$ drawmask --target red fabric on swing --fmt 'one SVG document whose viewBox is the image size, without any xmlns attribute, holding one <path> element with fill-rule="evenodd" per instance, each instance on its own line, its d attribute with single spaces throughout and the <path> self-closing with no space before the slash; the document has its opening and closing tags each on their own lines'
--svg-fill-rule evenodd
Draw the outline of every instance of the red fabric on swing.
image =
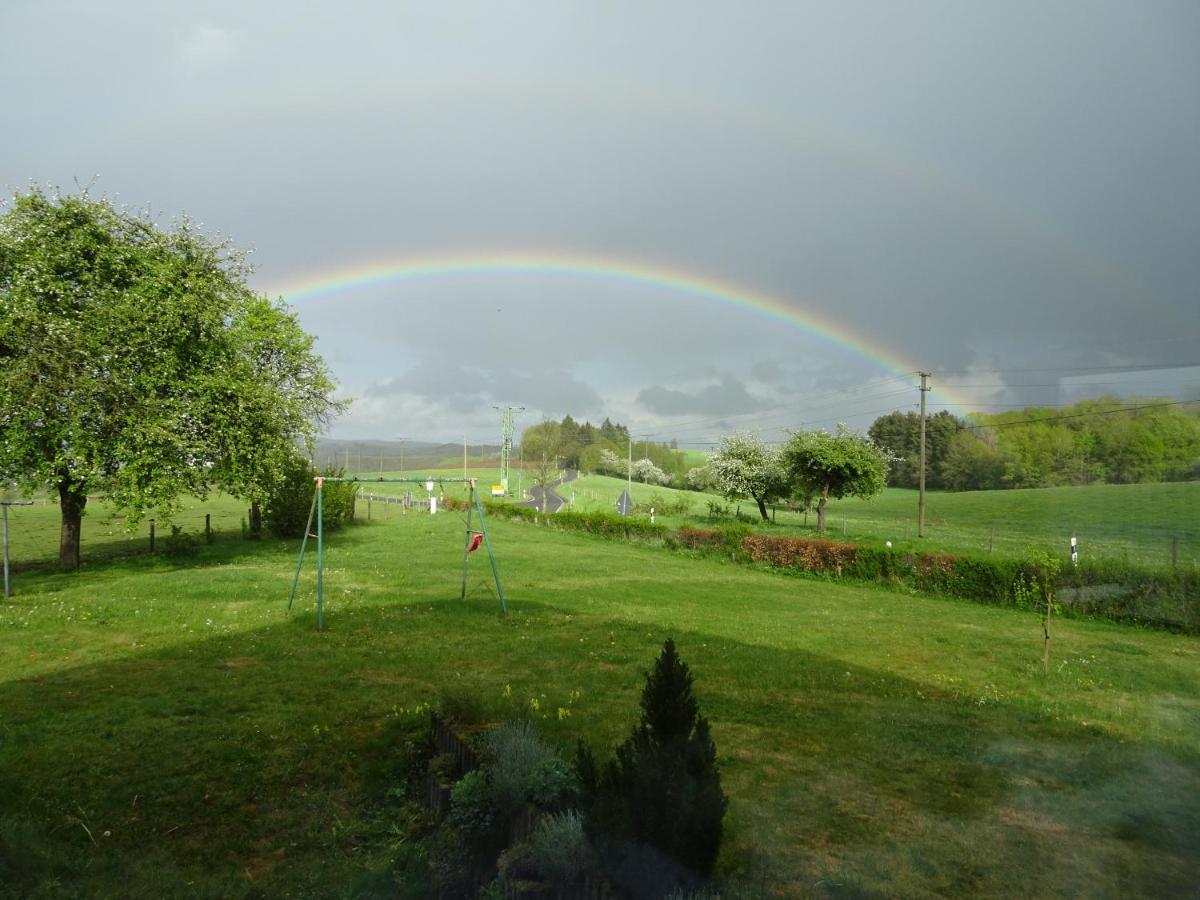
<svg viewBox="0 0 1200 900">
<path fill-rule="evenodd" d="M 473 552 L 479 548 L 483 537 L 482 533 L 475 533 L 467 549 L 467 553 Z"/>
</svg>

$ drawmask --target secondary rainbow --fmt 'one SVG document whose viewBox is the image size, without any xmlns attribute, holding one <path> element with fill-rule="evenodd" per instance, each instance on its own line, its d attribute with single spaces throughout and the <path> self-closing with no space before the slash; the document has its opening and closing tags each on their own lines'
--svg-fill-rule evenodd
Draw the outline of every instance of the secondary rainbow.
<svg viewBox="0 0 1200 900">
<path fill-rule="evenodd" d="M 466 275 L 567 276 L 647 287 L 664 293 L 747 310 L 771 318 L 830 342 L 887 371 L 911 381 L 920 366 L 879 343 L 813 311 L 797 309 L 795 303 L 765 292 L 709 275 L 639 261 L 584 254 L 515 251 L 447 254 L 374 261 L 305 273 L 292 280 L 267 285 L 266 292 L 296 305 L 369 287 L 399 282 Z M 969 401 L 945 391 L 938 392 L 953 404 L 966 406 Z"/>
</svg>

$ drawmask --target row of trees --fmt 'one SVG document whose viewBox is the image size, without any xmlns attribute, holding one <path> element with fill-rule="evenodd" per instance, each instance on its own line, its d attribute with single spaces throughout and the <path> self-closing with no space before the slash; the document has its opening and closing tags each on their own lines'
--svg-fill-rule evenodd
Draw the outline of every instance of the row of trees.
<svg viewBox="0 0 1200 900">
<path fill-rule="evenodd" d="M 612 423 L 607 417 L 599 427 L 586 422 L 581 425 L 568 415 L 559 422 L 547 420 L 524 429 L 520 441 L 521 460 L 524 468 L 531 471 L 534 483 L 545 484 L 553 480 L 562 468 L 572 468 L 625 478 L 632 458 L 632 476 L 634 480 L 656 485 L 685 487 L 686 455 L 668 444 L 643 441 L 631 441 L 626 425 Z"/>
<path fill-rule="evenodd" d="M 164 231 L 148 218 L 86 195 L 66 196 L 37 189 L 15 196 L 0 221 L 0 478 L 30 491 L 53 485 L 61 504 L 60 562 L 69 567 L 80 564 L 80 525 L 90 492 L 103 491 L 133 525 L 151 509 L 168 519 L 184 494 L 203 496 L 214 485 L 260 508 L 299 452 L 298 448 L 338 410 L 332 377 L 293 315 L 282 303 L 253 293 L 245 283 L 250 271 L 245 255 L 227 240 L 207 238 L 187 219 Z"/>
<path fill-rule="evenodd" d="M 728 498 L 747 497 L 755 502 L 764 521 L 768 521 L 767 504 L 782 500 L 796 500 L 808 509 L 815 503 L 818 532 L 824 532 L 824 515 L 827 500 L 853 496 L 869 500 L 884 489 L 891 456 L 871 440 L 839 426 L 836 432 L 798 431 L 782 446 L 768 445 L 752 434 L 736 434 L 722 437 L 719 448 L 710 461 L 713 485 Z"/>
<path fill-rule="evenodd" d="M 973 414 L 965 421 L 943 411 L 926 419 L 927 487 L 954 490 L 979 490 L 1112 483 L 1138 483 L 1200 479 L 1200 405 L 1171 404 L 1161 399 L 1122 400 L 1110 397 L 1080 402 L 1065 408 L 1034 407 L 996 414 Z M 916 487 L 918 482 L 920 417 L 915 413 L 893 412 L 874 421 L 868 435 L 896 458 L 888 478 L 892 486 Z"/>
</svg>

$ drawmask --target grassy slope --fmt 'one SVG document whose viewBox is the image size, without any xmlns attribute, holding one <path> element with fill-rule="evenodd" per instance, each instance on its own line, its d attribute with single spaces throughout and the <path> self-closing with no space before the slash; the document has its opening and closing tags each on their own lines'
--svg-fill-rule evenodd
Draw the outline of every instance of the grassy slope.
<svg viewBox="0 0 1200 900">
<path fill-rule="evenodd" d="M 927 495 L 926 534 L 922 547 L 952 551 L 994 552 L 1017 556 L 1033 543 L 1065 553 L 1071 532 L 1078 534 L 1082 552 L 1103 556 L 1122 556 L 1160 566 L 1171 562 L 1172 539 L 1176 539 L 1180 565 L 1200 565 L 1200 482 L 1167 484 L 1116 485 L 963 493 L 932 492 Z M 842 538 L 844 518 L 847 539 L 873 541 L 892 540 L 897 546 L 917 546 L 916 531 L 917 492 L 890 488 L 872 501 L 851 500 L 831 501 L 827 514 L 828 537 Z M 688 515 L 663 517 L 663 521 L 705 525 L 709 502 L 725 502 L 710 495 L 634 484 L 634 502 L 648 504 L 656 496 L 689 504 Z M 576 509 L 612 509 L 626 482 L 602 476 L 584 476 L 576 485 Z M 774 533 L 815 534 L 815 516 L 779 512 Z M 742 512 L 758 516 L 750 501 L 740 501 Z"/>
<path fill-rule="evenodd" d="M 44 865 L 43 894 L 240 896 L 289 894 L 346 896 L 364 872 L 387 868 L 388 819 L 379 812 L 380 777 L 398 722 L 448 688 L 499 700 L 506 684 L 522 707 L 535 699 L 547 730 L 565 744 L 579 734 L 607 749 L 633 724 L 641 678 L 665 636 L 673 634 L 694 671 L 704 712 L 711 718 L 731 805 L 723 867 L 737 883 L 784 895 L 863 890 L 891 894 L 1179 894 L 1197 884 L 1200 774 L 1200 646 L 1195 639 L 1083 621 L 1056 623 L 1051 674 L 1040 676 L 1040 629 L 1035 617 L 1007 610 L 799 579 L 505 522 L 492 523 L 512 616 L 499 621 L 482 558 L 474 558 L 469 601 L 457 601 L 462 523 L 455 515 L 409 516 L 350 529 L 330 541 L 328 632 L 314 633 L 310 569 L 301 606 L 291 617 L 283 609 L 294 562 L 294 543 L 219 541 L 190 559 L 134 557 L 93 566 L 79 576 L 21 572 L 20 591 L 0 614 L 0 834 L 22 846 L 26 866 Z"/>
</svg>

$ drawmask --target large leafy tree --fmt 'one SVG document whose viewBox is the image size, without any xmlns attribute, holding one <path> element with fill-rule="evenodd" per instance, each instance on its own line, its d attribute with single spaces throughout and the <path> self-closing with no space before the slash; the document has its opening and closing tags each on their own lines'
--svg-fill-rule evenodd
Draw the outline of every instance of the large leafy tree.
<svg viewBox="0 0 1200 900">
<path fill-rule="evenodd" d="M 557 480 L 559 472 L 559 459 L 563 453 L 562 430 L 560 423 L 550 420 L 546 420 L 536 425 L 530 426 L 522 432 L 520 443 L 522 463 L 532 473 L 534 484 L 541 486 L 542 511 L 546 512 L 548 495 L 551 483 Z"/>
<path fill-rule="evenodd" d="M 297 439 L 311 439 L 315 428 L 335 409 L 330 374 L 287 309 L 252 293 L 244 282 L 250 271 L 243 255 L 227 241 L 208 238 L 186 220 L 165 231 L 146 218 L 85 194 L 68 196 L 36 189 L 15 196 L 0 218 L 0 474 L 31 490 L 51 484 L 61 503 L 60 563 L 74 568 L 80 561 L 80 525 L 90 492 L 103 490 L 133 525 L 151 508 L 168 519 L 186 492 L 202 496 L 215 484 L 253 502 L 263 500 Z"/>
<path fill-rule="evenodd" d="M 793 434 L 782 450 L 782 459 L 795 492 L 817 498 L 817 530 L 823 533 L 825 508 L 829 499 L 853 496 L 868 499 L 880 493 L 885 487 L 889 458 L 888 452 L 877 446 L 869 439 L 839 426 L 836 432 L 814 431 L 801 431 Z"/>
<path fill-rule="evenodd" d="M 887 450 L 894 458 L 887 477 L 890 486 L 916 488 L 919 484 L 920 454 L 920 416 L 916 413 L 895 411 L 874 420 L 867 433 L 875 444 Z M 952 439 L 965 428 L 964 422 L 947 411 L 943 410 L 926 418 L 926 483 L 932 490 L 944 487 L 941 474 L 944 460 L 949 452 Z"/>
<path fill-rule="evenodd" d="M 763 521 L 768 521 L 766 504 L 789 495 L 792 491 L 778 448 L 763 443 L 757 436 L 750 434 L 731 434 L 721 438 L 719 448 L 709 461 L 713 483 L 727 498 L 748 497 L 756 502 Z"/>
</svg>

